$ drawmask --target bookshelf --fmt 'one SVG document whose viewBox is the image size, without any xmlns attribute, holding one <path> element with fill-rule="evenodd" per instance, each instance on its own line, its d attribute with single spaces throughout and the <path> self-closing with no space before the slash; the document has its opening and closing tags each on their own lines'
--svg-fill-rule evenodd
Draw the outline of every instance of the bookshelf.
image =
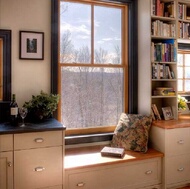
<svg viewBox="0 0 190 189">
<path fill-rule="evenodd" d="M 176 9 L 177 1 L 172 1 L 151 0 L 151 57 L 150 55 L 151 63 L 151 104 L 155 104 L 162 119 L 164 119 L 162 108 L 167 107 L 171 107 L 175 119 L 177 119 L 177 76 L 177 28 Z"/>
</svg>

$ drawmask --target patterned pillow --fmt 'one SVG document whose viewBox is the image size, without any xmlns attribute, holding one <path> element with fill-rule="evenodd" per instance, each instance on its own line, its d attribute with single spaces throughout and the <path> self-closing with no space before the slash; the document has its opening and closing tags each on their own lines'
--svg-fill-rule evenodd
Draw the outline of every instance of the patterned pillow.
<svg viewBox="0 0 190 189">
<path fill-rule="evenodd" d="M 124 150 L 130 150 L 142 152 L 146 152 L 148 149 L 148 142 L 149 130 L 151 126 L 152 121 L 152 117 L 138 114 L 128 114 L 122 113 L 120 117 L 120 119 L 116 128 L 111 142 L 111 146 L 114 147 L 122 147 L 126 149 Z"/>
</svg>

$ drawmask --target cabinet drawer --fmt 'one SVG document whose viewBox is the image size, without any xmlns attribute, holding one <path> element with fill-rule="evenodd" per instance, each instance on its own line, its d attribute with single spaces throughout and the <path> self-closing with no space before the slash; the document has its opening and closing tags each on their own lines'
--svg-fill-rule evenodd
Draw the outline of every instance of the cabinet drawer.
<svg viewBox="0 0 190 189">
<path fill-rule="evenodd" d="M 160 159 L 153 159 L 155 160 L 145 161 L 140 161 L 135 163 L 125 163 L 121 164 L 118 166 L 109 166 L 101 167 L 94 169 L 88 169 L 85 171 L 75 170 L 77 171 L 71 171 L 71 173 L 68 169 L 66 172 L 66 183 L 67 189 L 75 189 L 79 188 L 90 189 L 122 189 L 137 188 L 156 185 L 161 183 L 161 163 Z"/>
<path fill-rule="evenodd" d="M 37 148 L 46 147 L 57 146 L 62 145 L 63 138 L 62 133 L 62 131 L 49 131 L 47 132 L 39 132 L 33 133 L 15 134 L 14 137 L 14 148 L 15 150 L 24 149 Z"/>
<path fill-rule="evenodd" d="M 166 154 L 170 156 L 181 154 L 186 154 L 190 152 L 190 129 L 188 128 L 180 128 L 176 129 L 170 129 L 166 131 Z"/>
<path fill-rule="evenodd" d="M 14 173 L 15 189 L 29 189 L 44 188 L 46 187 L 62 185 L 62 178 L 63 164 L 62 147 L 60 146 L 58 147 L 44 148 L 25 150 L 15 151 L 14 154 Z"/>
<path fill-rule="evenodd" d="M 189 176 L 190 170 L 190 156 L 188 155 L 179 155 L 181 156 L 171 157 L 166 159 L 166 176 L 167 184 L 170 184 L 185 181 L 190 179 L 190 174 Z"/>
<path fill-rule="evenodd" d="M 7 151 L 9 151 L 13 150 L 13 135 L 12 134 L 8 135 L 10 134 L 6 135 L 0 135 L 0 152 Z"/>
</svg>

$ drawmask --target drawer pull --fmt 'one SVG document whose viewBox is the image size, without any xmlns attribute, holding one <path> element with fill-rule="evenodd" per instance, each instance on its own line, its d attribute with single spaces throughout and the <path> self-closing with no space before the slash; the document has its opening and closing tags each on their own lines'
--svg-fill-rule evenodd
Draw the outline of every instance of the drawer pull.
<svg viewBox="0 0 190 189">
<path fill-rule="evenodd" d="M 180 140 L 179 139 L 178 144 L 184 144 L 184 140 Z"/>
<path fill-rule="evenodd" d="M 10 167 L 12 167 L 12 163 L 11 162 L 7 162 L 7 166 Z"/>
<path fill-rule="evenodd" d="M 184 168 L 182 167 L 177 169 L 179 171 L 184 171 Z"/>
<path fill-rule="evenodd" d="M 36 167 L 34 170 L 37 172 L 41 172 L 46 169 L 43 167 Z"/>
<path fill-rule="evenodd" d="M 41 143 L 45 140 L 42 138 L 37 138 L 33 140 L 37 143 Z"/>
<path fill-rule="evenodd" d="M 149 170 L 144 173 L 148 175 L 151 174 L 153 173 L 151 172 L 153 171 Z"/>
<path fill-rule="evenodd" d="M 75 186 L 80 187 L 82 187 L 86 184 L 82 182 L 80 183 L 79 183 Z"/>
</svg>

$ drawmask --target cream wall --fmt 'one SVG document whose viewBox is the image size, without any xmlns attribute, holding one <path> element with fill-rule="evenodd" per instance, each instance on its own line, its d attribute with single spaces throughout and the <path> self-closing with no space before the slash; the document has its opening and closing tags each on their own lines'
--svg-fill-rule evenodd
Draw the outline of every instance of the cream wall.
<svg viewBox="0 0 190 189">
<path fill-rule="evenodd" d="M 38 94 L 42 90 L 46 92 L 50 92 L 50 57 L 51 53 L 50 49 L 51 43 L 51 1 L 49 0 L 0 0 L 0 29 L 8 29 L 12 30 L 12 93 L 16 94 L 18 105 L 22 106 L 24 102 L 29 100 L 32 95 Z M 45 36 L 44 49 L 44 60 L 19 60 L 19 30 L 31 31 L 35 31 L 44 32 Z"/>
</svg>

